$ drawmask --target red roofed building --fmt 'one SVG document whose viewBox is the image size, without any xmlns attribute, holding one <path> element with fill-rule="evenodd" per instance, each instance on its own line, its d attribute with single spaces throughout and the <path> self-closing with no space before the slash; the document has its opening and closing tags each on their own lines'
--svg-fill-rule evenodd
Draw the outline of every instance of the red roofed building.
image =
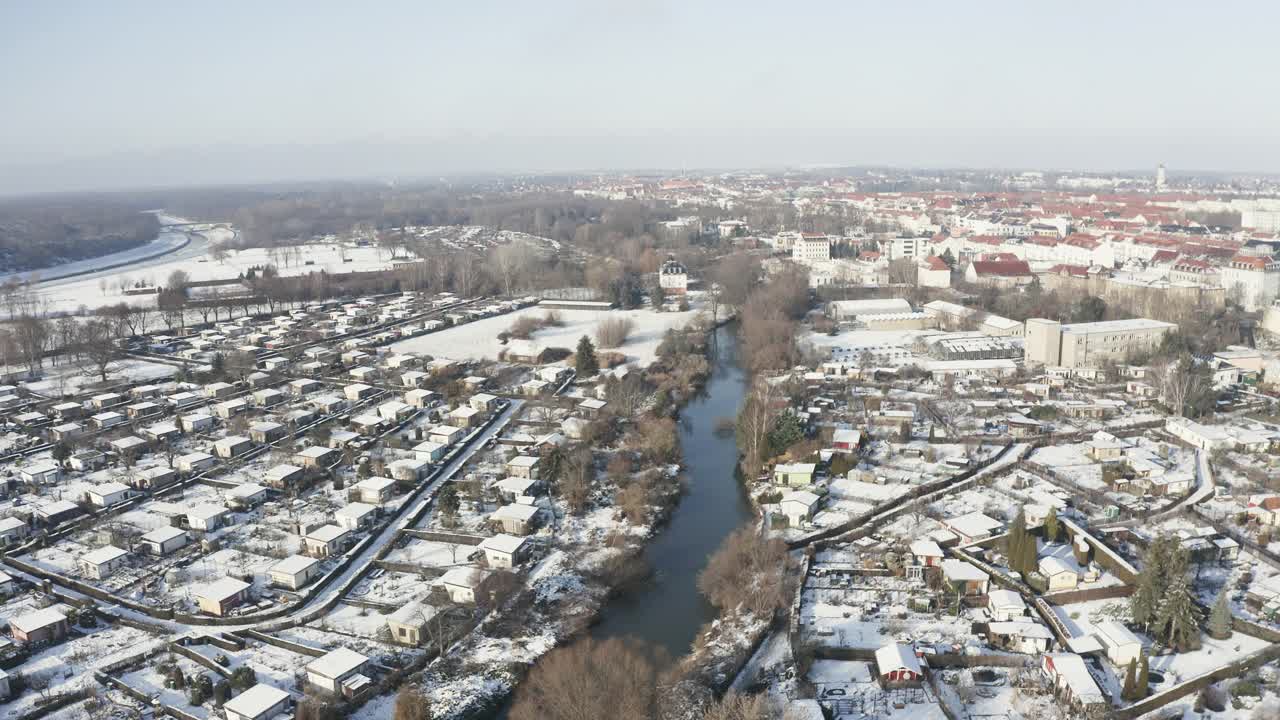
<svg viewBox="0 0 1280 720">
<path fill-rule="evenodd" d="M 1001 287 L 1013 287 L 1025 285 L 1031 283 L 1034 277 L 1027 262 L 1020 260 L 1001 260 L 995 261 L 977 260 L 970 263 L 965 273 L 966 281 L 973 284 Z"/>
<path fill-rule="evenodd" d="M 1209 287 L 1218 287 L 1220 280 L 1220 274 L 1219 267 L 1203 260 L 1191 258 L 1182 258 L 1173 263 L 1169 275 L 1170 281 L 1187 283 Z"/>
<path fill-rule="evenodd" d="M 1273 257 L 1264 255 L 1241 255 L 1234 256 L 1221 270 L 1221 283 L 1228 293 L 1228 297 L 1236 297 L 1244 308 L 1249 311 L 1255 311 L 1266 307 L 1280 295 L 1280 262 Z"/>
<path fill-rule="evenodd" d="M 1048 274 L 1067 277 L 1088 278 L 1088 267 L 1079 265 L 1059 264 L 1052 267 L 1048 270 Z"/>
<path fill-rule="evenodd" d="M 951 273 L 949 266 L 938 256 L 927 256 L 920 259 L 917 265 L 917 285 L 923 287 L 930 287 L 945 288 L 950 287 Z"/>
</svg>

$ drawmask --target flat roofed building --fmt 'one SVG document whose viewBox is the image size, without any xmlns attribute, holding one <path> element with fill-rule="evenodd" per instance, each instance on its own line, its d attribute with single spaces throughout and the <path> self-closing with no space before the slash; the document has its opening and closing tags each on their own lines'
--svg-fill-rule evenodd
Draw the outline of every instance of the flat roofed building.
<svg viewBox="0 0 1280 720">
<path fill-rule="evenodd" d="M 269 720 L 287 711 L 292 703 L 292 697 L 286 692 L 271 685 L 259 683 L 226 702 L 223 707 L 227 720 Z"/>
<path fill-rule="evenodd" d="M 318 559 L 296 554 L 285 558 L 269 568 L 268 575 L 274 585 L 292 590 L 300 589 L 320 575 L 320 564 Z"/>
<path fill-rule="evenodd" d="M 188 540 L 187 533 L 178 527 L 164 526 L 144 534 L 141 538 L 142 545 L 152 554 L 158 556 L 166 556 L 187 544 Z"/>
<path fill-rule="evenodd" d="M 80 557 L 78 563 L 81 573 L 87 577 L 98 580 L 108 577 L 125 564 L 129 553 L 124 549 L 109 545 L 95 550 Z"/>
<path fill-rule="evenodd" d="M 196 594 L 197 603 L 201 610 L 214 616 L 222 616 L 246 601 L 249 596 L 250 584 L 236 578 L 224 577 L 201 588 Z"/>
<path fill-rule="evenodd" d="M 363 672 L 369 660 L 366 656 L 346 648 L 337 648 L 312 661 L 305 666 L 307 681 L 311 685 L 332 693 L 341 693 L 344 681 Z"/>
</svg>

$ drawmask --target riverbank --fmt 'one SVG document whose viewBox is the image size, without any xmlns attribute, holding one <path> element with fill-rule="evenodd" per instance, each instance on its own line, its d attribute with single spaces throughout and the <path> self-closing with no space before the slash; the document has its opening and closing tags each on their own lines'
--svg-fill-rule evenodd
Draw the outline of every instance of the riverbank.
<svg viewBox="0 0 1280 720">
<path fill-rule="evenodd" d="M 594 499 L 583 512 L 573 513 L 557 500 L 555 543 L 541 562 L 523 572 L 523 589 L 497 614 L 491 613 L 422 672 L 421 683 L 431 697 L 436 716 L 471 720 L 506 716 L 515 687 L 544 654 L 580 636 L 640 635 L 676 658 L 688 652 L 701 626 L 715 614 L 696 591 L 697 572 L 724 537 L 713 533 L 698 542 L 703 549 L 690 553 L 688 535 L 715 505 L 750 515 L 731 472 L 737 454 L 731 438 L 714 454 L 694 438 L 712 435 L 715 415 L 735 410 L 743 387 L 731 331 L 722 327 L 678 338 L 646 373 L 655 400 L 637 404 L 636 415 L 623 421 L 624 432 L 588 441 L 599 468 L 609 464 L 608 472 L 597 472 Z M 638 518 L 619 493 L 639 480 L 649 489 L 649 512 Z M 676 452 L 653 462 L 640 462 L 620 475 L 611 460 L 652 455 L 654 441 Z M 370 703 L 356 717 L 385 717 L 394 698 L 387 695 Z M 707 457 L 719 458 L 719 480 L 711 494 L 703 467 Z M 684 616 L 684 626 L 662 638 L 652 638 L 652 631 L 662 629 Z M 725 518 L 723 536 L 739 525 L 742 514 Z M 678 594 L 692 609 L 675 611 L 668 606 Z M 649 620 L 637 615 L 637 607 L 646 611 L 668 609 Z M 636 575 L 636 567 L 653 569 L 647 578 Z M 694 560 L 698 563 L 677 568 L 677 560 Z M 726 492 L 733 502 L 721 502 Z"/>
</svg>

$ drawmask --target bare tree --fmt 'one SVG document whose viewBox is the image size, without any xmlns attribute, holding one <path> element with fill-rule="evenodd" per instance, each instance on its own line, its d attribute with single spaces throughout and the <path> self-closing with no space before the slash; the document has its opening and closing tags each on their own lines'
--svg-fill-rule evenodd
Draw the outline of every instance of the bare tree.
<svg viewBox="0 0 1280 720">
<path fill-rule="evenodd" d="M 753 527 L 747 526 L 733 532 L 712 556 L 698 578 L 698 587 L 711 603 L 726 611 L 738 608 L 768 618 L 788 601 L 789 592 L 786 580 L 787 546 L 781 539 L 761 536 Z"/>
<path fill-rule="evenodd" d="M 412 683 L 407 683 L 398 691 L 393 712 L 393 720 L 431 720 L 431 715 L 429 697 L 422 691 L 420 687 Z"/>
<path fill-rule="evenodd" d="M 43 366 L 43 357 L 48 347 L 51 335 L 49 321 L 45 317 L 23 314 L 14 322 L 14 337 L 24 357 L 29 369 L 33 372 Z"/>
<path fill-rule="evenodd" d="M 101 319 L 95 319 L 82 324 L 79 330 L 77 346 L 81 354 L 91 362 L 102 381 L 106 381 L 111 363 L 115 362 L 122 355 L 116 344 L 116 339 L 112 325 L 109 321 Z"/>
<path fill-rule="evenodd" d="M 488 268 L 493 276 L 499 280 L 502 285 L 505 296 L 512 297 L 516 281 L 526 270 L 531 260 L 532 255 L 527 245 L 522 242 L 512 242 L 505 245 L 499 246 L 490 251 L 487 261 Z"/>
<path fill-rule="evenodd" d="M 649 720 L 658 716 L 657 671 L 648 653 L 633 641 L 614 638 L 601 641 L 586 637 L 570 645 L 554 650 L 533 667 L 526 681 L 520 685 L 511 713 L 512 720 L 581 720 L 585 718 L 610 718 L 614 720 Z"/>
<path fill-rule="evenodd" d="M 597 325 L 595 333 L 598 348 L 617 348 L 625 343 L 633 327 L 633 323 L 630 318 L 623 316 L 613 316 L 602 319 Z"/>
<path fill-rule="evenodd" d="M 477 289 L 479 278 L 479 269 L 475 256 L 466 250 L 455 254 L 451 257 L 450 262 L 455 291 L 462 297 L 470 297 Z"/>
</svg>

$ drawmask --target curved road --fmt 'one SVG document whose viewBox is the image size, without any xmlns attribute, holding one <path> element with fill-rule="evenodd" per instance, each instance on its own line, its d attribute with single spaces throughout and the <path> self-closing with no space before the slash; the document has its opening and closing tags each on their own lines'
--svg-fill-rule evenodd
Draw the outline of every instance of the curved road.
<svg viewBox="0 0 1280 720">
<path fill-rule="evenodd" d="M 51 289 L 70 283 L 91 280 L 124 272 L 132 272 L 167 263 L 197 258 L 207 254 L 209 243 L 204 235 L 171 226 L 191 222 L 182 218 L 160 215 L 163 224 L 158 237 L 145 245 L 116 253 L 41 269 L 0 276 L 0 282 L 12 277 L 29 278 L 37 275 L 41 278 L 36 287 L 42 289 Z M 176 246 L 183 241 L 184 237 L 190 241 L 179 249 L 158 255 L 164 245 Z M 106 268 L 97 272 L 84 272 L 96 267 Z M 137 262 L 129 262 L 134 257 L 140 258 Z"/>
</svg>

